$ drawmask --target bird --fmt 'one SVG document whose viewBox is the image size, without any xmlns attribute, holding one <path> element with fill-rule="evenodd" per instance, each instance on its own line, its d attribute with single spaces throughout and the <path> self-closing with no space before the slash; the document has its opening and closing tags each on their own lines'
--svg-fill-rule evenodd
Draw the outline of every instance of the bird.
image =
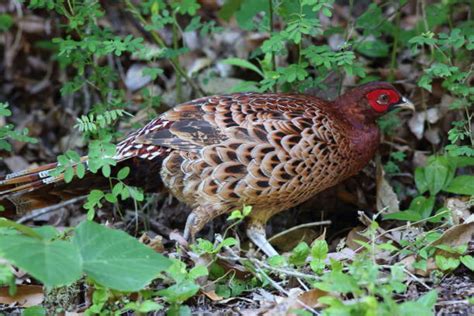
<svg viewBox="0 0 474 316">
<path fill-rule="evenodd" d="M 253 209 L 248 216 L 246 233 L 250 240 L 269 257 L 278 254 L 266 238 L 265 224 L 273 215 L 298 205 L 324 190 L 356 174 L 367 165 L 374 156 L 380 141 L 380 133 L 377 123 L 378 118 L 396 108 L 414 109 L 414 105 L 399 93 L 392 84 L 385 82 L 372 82 L 350 89 L 332 101 L 305 94 L 260 93 L 250 92 L 204 97 L 177 105 L 158 116 L 143 127 L 133 132 L 116 145 L 116 153 L 113 159 L 117 162 L 112 173 L 126 166 L 130 167 L 130 175 L 126 180 L 128 184 L 144 188 L 148 193 L 166 190 L 193 209 L 187 218 L 183 236 L 191 241 L 207 222 L 216 217 L 250 205 Z M 88 171 L 84 178 L 65 183 L 63 174 L 50 173 L 57 167 L 57 162 L 47 165 L 10 174 L 0 180 L 0 204 L 5 210 L 2 215 L 18 216 L 33 210 L 86 194 L 93 188 L 110 188 L 109 180 Z M 82 157 L 80 163 L 87 164 L 88 157 Z"/>
</svg>

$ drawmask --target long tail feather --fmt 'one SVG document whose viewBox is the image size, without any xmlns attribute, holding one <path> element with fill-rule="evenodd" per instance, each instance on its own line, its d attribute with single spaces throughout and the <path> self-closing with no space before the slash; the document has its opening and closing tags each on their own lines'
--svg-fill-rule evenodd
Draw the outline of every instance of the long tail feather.
<svg viewBox="0 0 474 316">
<path fill-rule="evenodd" d="M 74 177 L 72 181 L 67 184 L 64 180 L 64 174 L 54 175 L 51 172 L 57 167 L 56 163 L 13 173 L 0 180 L 0 205 L 5 210 L 0 212 L 0 216 L 9 218 L 13 218 L 24 215 L 33 210 L 57 204 L 70 199 L 88 194 L 93 189 L 107 190 L 110 189 L 111 183 L 109 179 L 101 176 L 100 173 L 95 174 L 89 171 L 86 172 L 85 176 L 81 179 Z M 163 188 L 160 176 L 159 176 L 163 157 L 158 157 L 152 160 L 131 157 L 129 158 L 118 160 L 116 166 L 112 168 L 112 175 L 116 177 L 116 173 L 124 167 L 129 167 L 132 171 L 125 181 L 128 185 L 141 187 L 148 192 L 155 192 L 159 191 Z M 81 163 L 87 164 L 87 157 L 81 157 Z"/>
<path fill-rule="evenodd" d="M 26 169 L 21 171 L 8 174 L 2 179 L 0 181 L 0 195 L 8 194 L 11 189 L 22 185 L 23 184 L 27 184 L 48 177 L 48 173 L 52 170 L 57 167 L 57 163 L 52 163 L 39 167 Z"/>
<path fill-rule="evenodd" d="M 42 166 L 28 169 L 6 175 L 0 182 L 0 206 L 4 207 L 0 215 L 10 218 L 25 214 L 32 210 L 52 205 L 74 197 L 86 194 L 89 187 L 83 184 L 79 185 L 76 182 L 68 184 L 64 183 L 64 174 L 52 176 L 51 173 L 58 165 L 56 162 Z M 81 157 L 81 164 L 86 161 L 88 157 Z"/>
</svg>

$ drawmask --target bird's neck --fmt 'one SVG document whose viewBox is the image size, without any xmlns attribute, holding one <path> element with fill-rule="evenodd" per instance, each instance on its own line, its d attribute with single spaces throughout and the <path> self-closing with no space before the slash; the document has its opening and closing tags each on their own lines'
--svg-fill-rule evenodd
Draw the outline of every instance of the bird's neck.
<svg viewBox="0 0 474 316">
<path fill-rule="evenodd" d="M 339 117 L 342 117 L 346 127 L 346 132 L 351 140 L 352 145 L 352 149 L 360 163 L 360 169 L 368 163 L 374 156 L 378 148 L 380 141 L 380 132 L 375 118 L 370 116 L 370 113 L 364 112 L 364 108 L 359 106 L 354 102 L 347 102 L 347 99 L 340 102 L 335 101 L 336 108 Z"/>
</svg>

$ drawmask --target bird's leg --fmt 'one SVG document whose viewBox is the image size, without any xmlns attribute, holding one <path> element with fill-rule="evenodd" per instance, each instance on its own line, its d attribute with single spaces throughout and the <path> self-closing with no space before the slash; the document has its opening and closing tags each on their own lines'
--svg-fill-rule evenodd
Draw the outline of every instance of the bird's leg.
<svg viewBox="0 0 474 316">
<path fill-rule="evenodd" d="M 198 206 L 190 213 L 187 218 L 183 236 L 187 241 L 194 241 L 195 235 L 211 220 L 220 214 L 211 207 Z"/>
<path fill-rule="evenodd" d="M 191 241 L 191 237 L 194 238 L 194 234 L 192 237 L 191 235 L 191 231 L 193 226 L 196 219 L 196 215 L 193 210 L 189 215 L 188 215 L 185 226 L 183 234 L 183 236 L 187 241 Z"/>
<path fill-rule="evenodd" d="M 268 241 L 266 238 L 265 225 L 266 224 L 259 221 L 252 220 L 248 223 L 246 232 L 248 236 L 255 245 L 259 248 L 269 257 L 274 256 L 279 254 Z"/>
</svg>

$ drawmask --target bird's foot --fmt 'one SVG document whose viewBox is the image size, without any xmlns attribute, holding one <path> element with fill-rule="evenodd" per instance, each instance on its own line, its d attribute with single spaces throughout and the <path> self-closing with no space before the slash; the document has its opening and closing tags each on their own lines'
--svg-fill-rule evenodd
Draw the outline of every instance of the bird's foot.
<svg viewBox="0 0 474 316">
<path fill-rule="evenodd" d="M 197 216 L 194 212 L 191 212 L 188 216 L 186 222 L 183 234 L 184 239 L 189 242 L 193 241 L 194 237 L 193 228 L 194 228 Z"/>
<path fill-rule="evenodd" d="M 247 235 L 255 245 L 265 253 L 268 257 L 272 257 L 273 256 L 278 255 L 278 253 L 268 241 L 266 238 L 266 234 L 264 225 L 260 223 L 251 223 L 247 229 L 246 234 L 247 232 Z"/>
</svg>

